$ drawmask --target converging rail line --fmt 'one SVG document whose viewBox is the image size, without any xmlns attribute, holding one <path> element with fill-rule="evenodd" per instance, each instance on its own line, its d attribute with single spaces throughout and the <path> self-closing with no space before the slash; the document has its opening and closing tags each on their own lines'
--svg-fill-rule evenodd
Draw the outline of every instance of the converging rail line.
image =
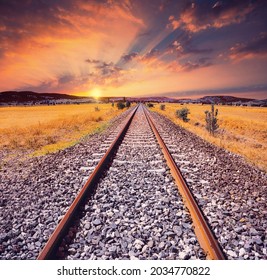
<svg viewBox="0 0 267 280">
<path fill-rule="evenodd" d="M 202 247 L 205 251 L 207 253 L 207 257 L 211 259 L 216 259 L 220 260 L 225 259 L 224 255 L 217 241 L 207 223 L 198 205 L 185 181 L 183 177 L 164 142 L 151 119 L 149 116 L 147 109 L 145 113 L 149 123 L 156 137 L 161 148 L 168 165 L 175 180 L 181 194 L 187 207 L 190 212 L 195 228 L 195 232 Z"/>
<path fill-rule="evenodd" d="M 225 257 L 194 198 L 149 115 L 148 110 L 142 105 L 137 105 L 127 119 L 124 125 L 86 182 L 40 253 L 37 259 L 54 259 L 58 258 L 75 259 L 178 259 L 184 258 L 199 259 L 224 259 Z M 79 212 L 83 213 L 78 223 L 74 224 Z M 174 179 L 181 195 L 179 195 L 175 187 Z M 186 211 L 185 204 L 191 214 Z M 169 168 L 173 178 L 168 173 Z"/>
</svg>

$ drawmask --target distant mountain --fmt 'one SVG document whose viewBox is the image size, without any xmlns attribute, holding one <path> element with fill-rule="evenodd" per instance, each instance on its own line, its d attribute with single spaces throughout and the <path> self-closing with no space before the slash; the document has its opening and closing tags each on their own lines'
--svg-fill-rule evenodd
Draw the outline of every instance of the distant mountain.
<svg viewBox="0 0 267 280">
<path fill-rule="evenodd" d="M 58 100 L 67 99 L 71 100 L 78 99 L 82 99 L 86 97 L 80 97 L 71 95 L 55 93 L 39 93 L 28 91 L 19 91 L 21 92 L 15 91 L 6 91 L 4 92 L 0 92 L 0 103 L 19 103 L 34 102 Z"/>
<path fill-rule="evenodd" d="M 263 99 L 265 100 L 255 100 L 247 102 L 246 103 L 247 106 L 254 106 L 267 107 L 267 99 Z"/>
<path fill-rule="evenodd" d="M 204 97 L 194 100 L 190 100 L 195 103 L 212 104 L 223 104 L 236 102 L 240 102 L 244 103 L 245 102 L 253 101 L 256 99 L 243 98 L 231 96 L 204 96 Z"/>
<path fill-rule="evenodd" d="M 246 98 L 230 96 L 222 96 L 218 95 L 220 96 L 205 96 L 201 98 L 196 99 L 192 99 L 188 98 L 178 99 L 166 97 L 147 97 L 137 98 L 139 97 L 133 98 L 125 98 L 131 102 L 151 102 L 164 103 L 162 102 L 171 103 L 183 103 L 188 104 L 186 103 L 201 104 L 217 104 L 228 105 L 226 104 L 232 105 L 253 106 L 267 107 L 267 99 L 261 100 L 254 99 L 250 98 Z M 123 98 L 113 98 L 114 100 L 112 101 L 116 101 L 123 100 Z"/>
<path fill-rule="evenodd" d="M 185 103 L 204 104 L 217 104 L 228 105 L 226 104 L 232 105 L 251 106 L 267 107 L 267 99 L 261 100 L 246 98 L 237 97 L 231 96 L 204 96 L 204 97 L 197 99 L 179 99 L 178 102 L 181 103 Z"/>
<path fill-rule="evenodd" d="M 201 98 L 195 99 L 188 99 L 190 98 L 184 99 L 178 99 L 166 97 L 162 97 L 158 96 L 159 97 L 144 97 L 128 98 L 127 96 L 126 100 L 128 100 L 132 102 L 158 102 L 163 103 L 161 102 L 178 103 L 189 103 L 216 104 L 226 104 L 235 102 L 239 102 L 243 103 L 248 102 L 255 101 L 255 99 L 243 98 L 236 97 L 232 96 L 205 96 Z M 123 98 L 114 98 L 114 101 L 118 100 Z"/>
<path fill-rule="evenodd" d="M 8 104 L 15 105 L 26 104 L 30 105 L 47 104 L 58 104 L 81 103 L 95 102 L 94 98 L 86 97 L 82 97 L 65 94 L 55 93 L 38 93 L 30 91 L 6 91 L 4 92 L 0 92 L 0 105 L 4 105 Z M 232 104 L 250 106 L 267 106 L 267 99 L 263 100 L 259 100 L 253 99 L 236 97 L 232 96 L 222 96 L 205 96 L 201 98 L 195 99 L 178 99 L 167 97 L 158 96 L 150 97 L 103 97 L 98 100 L 101 102 L 116 102 L 120 101 L 141 102 L 174 103 L 184 103 L 207 104 Z"/>
</svg>

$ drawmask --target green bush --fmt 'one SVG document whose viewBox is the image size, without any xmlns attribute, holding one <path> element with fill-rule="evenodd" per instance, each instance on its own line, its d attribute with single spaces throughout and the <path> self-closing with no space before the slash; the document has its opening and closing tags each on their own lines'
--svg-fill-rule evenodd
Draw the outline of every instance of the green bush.
<svg viewBox="0 0 267 280">
<path fill-rule="evenodd" d="M 183 108 L 179 110 L 176 111 L 176 115 L 180 120 L 181 118 L 184 122 L 188 122 L 189 121 L 188 114 L 190 114 L 190 113 L 189 109 L 185 107 L 186 108 Z"/>
<path fill-rule="evenodd" d="M 117 108 L 120 110 L 125 108 L 125 104 L 122 102 L 118 102 L 117 104 Z"/>
<path fill-rule="evenodd" d="M 161 104 L 160 107 L 161 110 L 165 110 L 165 104 Z"/>
<path fill-rule="evenodd" d="M 206 115 L 205 119 L 206 123 L 206 128 L 209 132 L 210 134 L 214 136 L 216 130 L 219 128 L 217 116 L 218 114 L 218 109 L 215 110 L 214 107 L 213 103 L 211 106 L 211 111 L 205 111 L 205 115 Z"/>
</svg>

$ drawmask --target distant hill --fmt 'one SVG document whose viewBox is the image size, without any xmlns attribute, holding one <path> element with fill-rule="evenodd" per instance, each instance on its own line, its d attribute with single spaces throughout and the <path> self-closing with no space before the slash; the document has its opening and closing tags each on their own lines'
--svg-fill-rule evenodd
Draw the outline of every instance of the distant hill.
<svg viewBox="0 0 267 280">
<path fill-rule="evenodd" d="M 75 99 L 83 99 L 86 97 L 80 97 L 71 95 L 55 93 L 38 93 L 30 91 L 19 91 L 21 92 L 15 91 L 6 91 L 4 92 L 0 92 L 0 103 L 14 103 L 12 102 L 20 103 L 33 102 L 48 101 L 64 99 L 74 100 Z"/>
<path fill-rule="evenodd" d="M 243 98 L 236 97 L 232 96 L 205 96 L 201 98 L 195 99 L 189 99 L 191 98 L 183 99 L 178 99 L 166 97 L 162 97 L 158 96 L 160 97 L 144 97 L 138 98 L 140 97 L 133 98 L 129 98 L 127 97 L 126 99 L 133 102 L 158 102 L 183 103 L 192 103 L 213 104 L 225 104 L 229 103 L 238 102 L 244 103 L 246 102 L 255 101 L 255 99 Z M 116 100 L 116 98 L 113 99 Z"/>
<path fill-rule="evenodd" d="M 243 98 L 231 96 L 205 96 L 201 98 L 194 100 L 197 102 L 195 103 L 212 104 L 219 104 L 219 103 L 223 104 L 235 102 L 240 102 L 244 103 L 245 102 L 253 101 L 256 99 Z M 193 100 L 192 100 L 193 102 L 195 101 Z"/>
<path fill-rule="evenodd" d="M 58 104 L 81 103 L 89 103 L 97 101 L 90 97 L 81 97 L 72 95 L 56 93 L 38 93 L 30 91 L 7 91 L 3 92 L 0 92 L 0 105 L 18 105 L 23 104 L 27 105 L 50 104 Z M 207 104 L 232 104 L 248 106 L 267 106 L 267 99 L 263 100 L 259 100 L 253 99 L 236 97 L 232 96 L 205 96 L 201 98 L 195 99 L 177 99 L 168 97 L 158 96 L 148 97 L 103 97 L 99 99 L 99 102 L 112 102 L 123 101 L 138 102 L 177 103 L 184 103 Z"/>
<path fill-rule="evenodd" d="M 178 99 L 166 97 L 157 97 L 127 98 L 125 99 L 134 102 L 151 102 L 164 103 L 162 102 L 171 103 L 184 103 L 205 104 L 221 104 L 225 105 L 227 104 L 232 105 L 255 106 L 267 107 L 267 99 L 261 100 L 254 99 L 250 98 L 246 98 L 230 96 L 204 96 L 204 97 L 196 99 L 189 99 L 191 98 Z M 122 98 L 114 98 L 114 101 L 118 101 L 123 99 Z"/>
<path fill-rule="evenodd" d="M 267 99 L 261 100 L 253 99 L 249 98 L 245 98 L 230 96 L 204 96 L 204 97 L 197 99 L 195 99 L 179 100 L 179 102 L 187 103 L 206 104 L 221 104 L 225 105 L 227 104 L 232 105 L 251 106 L 267 107 Z"/>
<path fill-rule="evenodd" d="M 250 106 L 256 106 L 263 107 L 267 107 L 267 99 L 263 99 L 265 100 L 255 100 L 244 103 L 245 105 Z"/>
</svg>

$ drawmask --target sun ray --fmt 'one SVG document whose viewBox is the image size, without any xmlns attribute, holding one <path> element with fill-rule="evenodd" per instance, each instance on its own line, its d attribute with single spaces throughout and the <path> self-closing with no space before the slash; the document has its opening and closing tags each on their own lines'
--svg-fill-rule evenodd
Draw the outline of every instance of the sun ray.
<svg viewBox="0 0 267 280">
<path fill-rule="evenodd" d="M 94 97 L 92 98 L 99 99 L 101 96 L 102 92 L 100 88 L 93 88 L 93 89 L 89 91 L 89 96 Z"/>
</svg>

